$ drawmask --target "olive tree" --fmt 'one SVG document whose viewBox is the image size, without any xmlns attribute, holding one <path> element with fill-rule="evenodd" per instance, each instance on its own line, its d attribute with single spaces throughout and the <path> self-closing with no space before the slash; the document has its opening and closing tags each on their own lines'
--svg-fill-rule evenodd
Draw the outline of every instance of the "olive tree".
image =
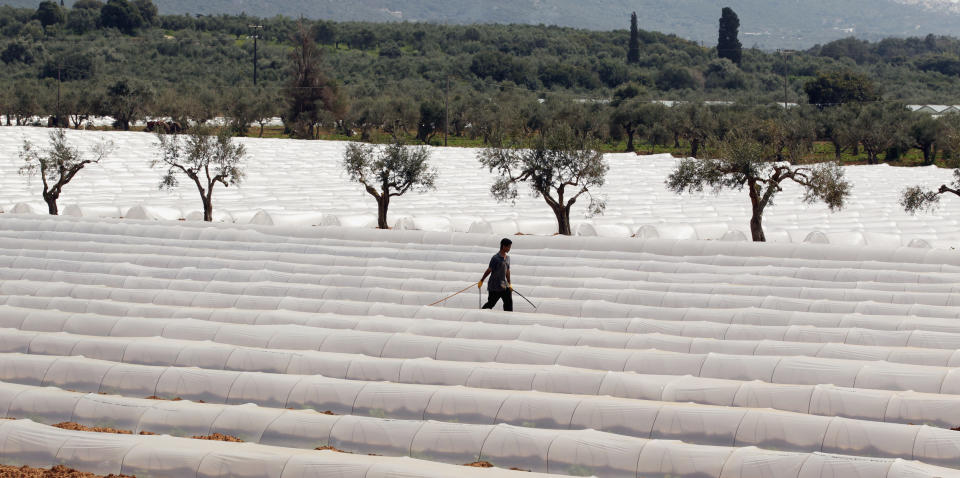
<svg viewBox="0 0 960 478">
<path fill-rule="evenodd" d="M 892 104 L 894 105 L 872 104 L 862 108 L 854 122 L 854 128 L 858 133 L 860 143 L 868 156 L 868 164 L 879 164 L 879 155 L 903 141 L 904 131 L 903 125 L 908 122 L 908 110 L 902 105 Z"/>
<path fill-rule="evenodd" d="M 937 152 L 937 140 L 943 133 L 944 126 L 940 120 L 924 113 L 913 113 L 908 128 L 908 138 L 912 146 L 917 148 L 923 153 L 923 165 L 928 166 L 934 164 Z"/>
<path fill-rule="evenodd" d="M 920 212 L 926 212 L 935 209 L 939 202 L 942 194 L 949 193 L 960 196 L 960 169 L 955 169 L 953 173 L 954 175 L 954 181 L 949 185 L 943 184 L 936 191 L 923 188 L 922 186 L 913 186 L 906 189 L 902 192 L 900 203 L 906 212 L 913 214 Z"/>
<path fill-rule="evenodd" d="M 167 134 L 162 132 L 158 134 L 160 155 L 151 161 L 151 167 L 165 167 L 166 171 L 159 185 L 160 189 L 172 189 L 178 185 L 178 176 L 182 174 L 192 180 L 200 194 L 204 211 L 204 221 L 213 221 L 213 193 L 217 182 L 227 187 L 241 183 L 244 177 L 243 163 L 246 158 L 246 150 L 243 145 L 235 144 L 226 127 L 214 131 L 201 127 L 192 128 L 190 134 L 182 135 Z"/>
<path fill-rule="evenodd" d="M 602 186 L 609 168 L 600 151 L 598 143 L 592 136 L 577 136 L 570 128 L 561 125 L 540 133 L 525 148 L 503 147 L 487 148 L 478 153 L 478 161 L 492 172 L 496 171 L 499 177 L 490 189 L 492 194 L 498 201 L 515 200 L 518 194 L 516 185 L 527 182 L 535 197 L 542 197 L 554 213 L 557 221 L 559 234 L 571 235 L 570 216 L 571 209 L 581 196 L 586 195 L 590 198 L 587 214 L 601 214 L 605 208 L 605 202 L 600 198 L 593 196 L 593 190 Z"/>
<path fill-rule="evenodd" d="M 755 139 L 757 135 L 741 130 L 734 130 L 718 143 L 720 159 L 701 159 L 689 158 L 681 160 L 665 182 L 667 188 L 678 194 L 688 191 L 692 193 L 701 191 L 709 186 L 717 193 L 725 189 L 742 190 L 746 188 L 751 202 L 752 212 L 750 223 L 752 239 L 759 242 L 766 241 L 761 220 L 766 207 L 771 206 L 776 195 L 783 190 L 783 183 L 794 182 L 805 189 L 804 201 L 810 203 L 821 201 L 833 211 L 841 209 L 850 193 L 851 186 L 844 178 L 843 170 L 835 162 L 808 166 L 776 161 L 777 147 L 767 141 Z"/>
<path fill-rule="evenodd" d="M 105 141 L 95 144 L 92 148 L 89 156 L 82 154 L 79 150 L 68 143 L 64 130 L 58 128 L 50 133 L 50 148 L 39 148 L 26 139 L 18 155 L 26 164 L 19 169 L 21 175 L 31 176 L 35 174 L 39 175 L 42 181 L 42 196 L 48 207 L 49 215 L 58 215 L 58 208 L 57 201 L 62 193 L 64 187 L 74 179 L 77 174 L 89 164 L 98 163 L 112 151 L 112 143 Z"/>
<path fill-rule="evenodd" d="M 949 193 L 960 196 L 960 169 L 954 169 L 953 174 L 954 181 L 950 184 L 942 184 L 936 191 L 925 188 L 919 185 L 909 187 L 902 191 L 900 203 L 908 213 L 927 212 L 936 208 L 943 194 Z M 948 151 L 960 151 L 960 128 L 947 123 L 944 128 L 939 140 Z"/>
<path fill-rule="evenodd" d="M 640 108 L 644 103 L 639 100 L 631 99 L 617 104 L 610 117 L 611 126 L 621 127 L 626 137 L 626 152 L 635 152 L 634 138 L 637 132 L 643 125 L 644 121 L 643 113 Z"/>
<path fill-rule="evenodd" d="M 402 141 L 397 140 L 391 144 L 381 147 L 356 143 L 349 143 L 344 154 L 343 165 L 351 180 L 359 183 L 364 186 L 366 191 L 376 199 L 378 207 L 378 229 L 388 229 L 387 215 L 391 198 L 401 196 L 413 189 L 423 192 L 434 189 L 437 172 L 429 166 L 430 151 L 425 147 L 416 147 L 404 145 Z"/>
</svg>

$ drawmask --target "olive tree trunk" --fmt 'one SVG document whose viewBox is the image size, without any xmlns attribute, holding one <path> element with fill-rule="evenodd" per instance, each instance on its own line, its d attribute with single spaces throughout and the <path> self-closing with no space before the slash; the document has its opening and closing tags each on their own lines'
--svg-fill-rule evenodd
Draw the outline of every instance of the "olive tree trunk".
<svg viewBox="0 0 960 478">
<path fill-rule="evenodd" d="M 58 197 L 56 195 L 44 192 L 43 197 L 48 207 L 48 211 L 49 215 L 58 215 L 58 208 L 57 201 Z"/>
<path fill-rule="evenodd" d="M 753 242 L 766 242 L 765 236 L 762 224 L 762 218 L 764 206 L 762 203 L 758 189 L 758 186 L 755 180 L 749 180 L 748 184 L 752 209 L 752 216 L 750 222 L 751 233 Z"/>
<path fill-rule="evenodd" d="M 377 198 L 378 210 L 378 229 L 389 229 L 387 218 L 388 213 L 389 201 L 390 195 L 384 194 Z"/>
<path fill-rule="evenodd" d="M 572 233 L 570 222 L 570 214 L 569 207 L 557 206 L 551 205 L 551 206 L 556 218 L 558 226 L 558 234 L 570 236 Z"/>
</svg>

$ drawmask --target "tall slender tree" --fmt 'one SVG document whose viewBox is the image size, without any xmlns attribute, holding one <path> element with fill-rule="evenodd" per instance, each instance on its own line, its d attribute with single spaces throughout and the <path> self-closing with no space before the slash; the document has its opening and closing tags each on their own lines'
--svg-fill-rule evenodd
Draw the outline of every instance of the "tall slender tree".
<svg viewBox="0 0 960 478">
<path fill-rule="evenodd" d="M 339 122 L 344 118 L 347 108 L 336 82 L 328 77 L 322 65 L 322 51 L 316 46 L 312 35 L 301 20 L 297 25 L 297 29 L 292 36 L 294 47 L 290 54 L 291 61 L 288 78 L 284 90 L 288 106 L 283 120 L 299 138 L 317 139 L 319 125 L 325 120 Z"/>
<path fill-rule="evenodd" d="M 639 63 L 639 46 L 638 23 L 636 12 L 631 13 L 630 34 L 627 57 L 627 63 L 631 64 L 635 64 Z"/>
<path fill-rule="evenodd" d="M 738 33 L 740 22 L 736 13 L 729 7 L 724 7 L 719 22 L 719 35 L 717 49 L 719 58 L 726 58 L 738 65 L 741 63 L 742 55 L 742 45 L 738 38 Z"/>
</svg>

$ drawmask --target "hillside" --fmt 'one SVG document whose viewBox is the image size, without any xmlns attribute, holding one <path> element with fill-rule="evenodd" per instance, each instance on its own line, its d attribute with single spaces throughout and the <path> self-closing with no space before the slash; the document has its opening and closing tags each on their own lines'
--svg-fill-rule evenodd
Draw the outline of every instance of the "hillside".
<svg viewBox="0 0 960 478">
<path fill-rule="evenodd" d="M 200 2 L 185 0 L 154 0 L 162 13 L 217 14 L 245 14 L 264 17 L 279 15 L 346 21 L 404 21 L 460 24 L 471 23 L 503 23 L 550 24 L 598 30 L 626 29 L 629 12 L 637 11 L 642 29 L 671 33 L 709 45 L 715 43 L 718 17 L 722 6 L 731 6 L 741 18 L 743 45 L 765 48 L 804 48 L 851 35 L 872 40 L 890 36 L 937 34 L 953 34 L 960 15 L 957 3 L 947 0 L 852 0 L 841 2 L 824 0 L 729 0 L 721 2 L 712 0 L 597 0 L 587 3 L 570 0 L 488 0 L 481 3 L 462 0 L 360 0 L 352 2 L 335 2 L 331 0 L 211 0 Z M 34 8 L 39 0 L 0 0 L 0 4 Z"/>
</svg>

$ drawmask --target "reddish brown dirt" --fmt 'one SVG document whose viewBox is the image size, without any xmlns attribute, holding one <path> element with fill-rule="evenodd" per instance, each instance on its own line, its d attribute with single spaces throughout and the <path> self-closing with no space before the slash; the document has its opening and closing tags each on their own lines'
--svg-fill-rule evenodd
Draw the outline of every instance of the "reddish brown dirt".
<svg viewBox="0 0 960 478">
<path fill-rule="evenodd" d="M 17 467 L 0 465 L 0 478 L 99 478 L 104 476 L 81 472 L 61 465 L 56 466 L 50 469 L 45 469 L 26 467 Z M 136 478 L 129 475 L 119 475 L 109 474 L 105 478 Z"/>
<path fill-rule="evenodd" d="M 61 422 L 52 426 L 68 430 L 93 432 L 123 434 L 132 434 L 132 431 L 115 429 L 106 427 L 91 427 L 73 422 Z M 138 435 L 156 435 L 155 433 L 147 431 L 141 431 Z"/>
<path fill-rule="evenodd" d="M 170 398 L 170 399 L 153 395 L 151 396 L 145 397 L 146 399 L 157 400 L 176 401 L 180 401 L 184 400 L 180 397 Z M 205 401 L 201 400 L 194 400 L 195 403 L 206 403 Z"/>
<path fill-rule="evenodd" d="M 103 433 L 126 434 L 132 434 L 132 431 L 126 430 L 121 430 L 105 427 L 91 427 L 72 422 L 62 422 L 52 425 L 55 427 L 67 430 L 83 431 Z"/>
<path fill-rule="evenodd" d="M 241 443 L 244 441 L 236 437 L 231 436 L 218 433 L 215 433 L 211 435 L 198 435 L 190 437 L 194 439 L 207 440 L 220 441 L 231 442 L 236 442 Z"/>
<path fill-rule="evenodd" d="M 476 461 L 478 462 L 468 463 L 461 466 L 475 467 L 486 468 L 490 468 L 496 466 L 491 463 L 486 461 Z M 514 467 L 512 467 L 508 470 L 517 471 L 521 471 L 528 472 L 531 470 L 527 470 Z"/>
<path fill-rule="evenodd" d="M 319 447 L 315 448 L 315 450 L 324 451 L 332 451 L 342 453 L 347 453 L 352 454 L 352 452 L 347 452 L 336 448 L 331 446 L 321 446 L 323 447 Z"/>
</svg>

